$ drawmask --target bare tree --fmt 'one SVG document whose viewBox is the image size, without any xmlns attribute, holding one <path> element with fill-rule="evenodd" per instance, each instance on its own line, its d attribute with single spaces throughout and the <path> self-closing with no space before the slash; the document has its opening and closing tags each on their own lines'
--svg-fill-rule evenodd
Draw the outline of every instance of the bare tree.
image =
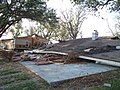
<svg viewBox="0 0 120 90">
<path fill-rule="evenodd" d="M 117 20 L 115 25 L 116 35 L 120 37 L 120 16 L 119 16 L 116 18 Z"/>
<path fill-rule="evenodd" d="M 120 31 L 120 17 L 117 17 L 116 26 L 115 24 L 116 31 Z"/>
<path fill-rule="evenodd" d="M 76 10 L 74 10 L 72 9 L 67 12 L 68 11 L 64 12 L 61 12 L 62 15 L 60 19 L 61 25 L 64 29 L 65 31 L 66 29 L 68 33 L 71 38 L 72 39 L 76 39 L 76 38 L 78 34 L 79 32 L 80 34 L 80 30 L 83 23 L 86 18 L 87 14 L 85 9 L 84 8 L 80 6 L 81 7 L 76 8 Z"/>
<path fill-rule="evenodd" d="M 115 35 L 115 34 L 113 30 L 111 28 L 109 24 L 109 22 L 107 18 L 106 20 L 108 28 L 114 37 Z"/>
</svg>

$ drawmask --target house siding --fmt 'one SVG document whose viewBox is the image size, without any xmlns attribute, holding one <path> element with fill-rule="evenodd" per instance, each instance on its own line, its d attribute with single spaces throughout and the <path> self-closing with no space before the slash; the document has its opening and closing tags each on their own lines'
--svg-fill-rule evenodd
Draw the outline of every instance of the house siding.
<svg viewBox="0 0 120 90">
<path fill-rule="evenodd" d="M 0 41 L 0 45 L 1 47 L 4 43 L 4 47 L 6 44 L 6 48 L 9 49 L 32 49 L 41 47 L 43 45 L 48 43 L 48 40 L 45 39 L 37 35 L 34 35 L 34 37 L 30 36 L 22 37 L 18 37 L 14 39 L 11 39 L 7 40 L 9 39 L 3 40 Z"/>
</svg>

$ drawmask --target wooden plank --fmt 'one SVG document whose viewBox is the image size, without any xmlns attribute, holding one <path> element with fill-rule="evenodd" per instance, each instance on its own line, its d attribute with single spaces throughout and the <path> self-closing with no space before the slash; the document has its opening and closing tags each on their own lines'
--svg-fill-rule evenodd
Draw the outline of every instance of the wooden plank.
<svg viewBox="0 0 120 90">
<path fill-rule="evenodd" d="M 120 67 L 120 62 L 116 62 L 111 60 L 103 59 L 96 58 L 92 57 L 84 56 L 79 56 L 78 58 L 87 60 L 96 61 L 96 63 L 99 63 L 109 65 Z M 53 51 L 39 51 L 39 53 L 43 53 L 56 54 L 64 55 L 68 55 L 68 53 L 59 52 Z"/>
<path fill-rule="evenodd" d="M 92 57 L 84 56 L 80 56 L 78 57 L 84 59 L 89 60 L 96 61 L 96 63 L 99 63 L 109 65 L 116 66 L 120 67 L 120 62 L 113 61 L 105 59 L 94 58 Z"/>
<path fill-rule="evenodd" d="M 48 54 L 54 54 L 65 55 L 69 55 L 66 53 L 53 51 L 45 51 L 41 50 L 36 52 L 34 50 L 35 53 Z"/>
</svg>

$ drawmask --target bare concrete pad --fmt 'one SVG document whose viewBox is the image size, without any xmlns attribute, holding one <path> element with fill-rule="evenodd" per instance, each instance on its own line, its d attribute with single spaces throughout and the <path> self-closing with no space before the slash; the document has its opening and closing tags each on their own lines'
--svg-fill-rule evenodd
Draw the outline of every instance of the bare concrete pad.
<svg viewBox="0 0 120 90">
<path fill-rule="evenodd" d="M 56 85 L 58 82 L 62 82 L 62 81 L 76 78 L 90 75 L 99 73 L 108 71 L 116 69 L 115 67 L 109 66 L 100 65 L 91 63 L 85 64 L 58 64 L 42 65 L 38 65 L 40 66 L 34 65 L 34 62 L 28 61 L 24 62 L 21 62 L 22 64 L 23 65 L 38 75 L 45 80 L 50 84 L 52 85 Z"/>
</svg>

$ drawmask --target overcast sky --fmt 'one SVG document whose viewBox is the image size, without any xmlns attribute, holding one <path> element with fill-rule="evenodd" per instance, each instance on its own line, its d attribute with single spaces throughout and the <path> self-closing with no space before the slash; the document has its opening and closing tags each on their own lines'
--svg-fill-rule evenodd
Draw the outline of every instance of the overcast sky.
<svg viewBox="0 0 120 90">
<path fill-rule="evenodd" d="M 110 29 L 109 31 L 108 26 L 106 20 L 107 19 L 109 21 L 110 27 L 113 31 L 114 29 L 114 25 L 115 23 L 112 17 L 111 17 L 112 15 L 111 14 L 106 12 L 106 10 L 102 10 L 100 11 L 101 13 L 100 12 L 101 17 L 104 17 L 104 19 L 98 18 L 99 17 L 88 16 L 90 17 L 86 20 L 84 22 L 81 29 L 83 33 L 83 37 L 91 37 L 93 30 L 96 30 L 94 29 L 98 30 L 99 34 L 99 36 L 110 36 L 111 34 Z M 60 13 L 62 11 L 64 11 L 71 8 L 72 7 L 74 6 L 70 3 L 70 0 L 49 0 L 48 5 L 47 3 L 48 7 L 51 7 L 53 8 L 57 11 L 58 17 Z"/>
</svg>

